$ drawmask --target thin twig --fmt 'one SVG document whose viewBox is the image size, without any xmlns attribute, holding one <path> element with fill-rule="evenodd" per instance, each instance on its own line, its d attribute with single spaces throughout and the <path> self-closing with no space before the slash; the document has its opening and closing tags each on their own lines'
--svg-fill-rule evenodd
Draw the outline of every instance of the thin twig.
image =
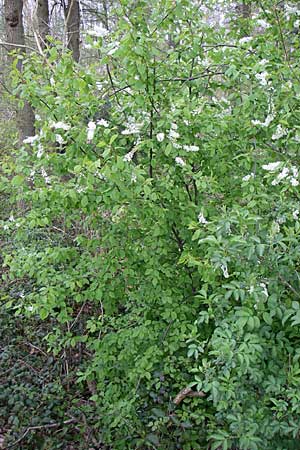
<svg viewBox="0 0 300 450">
<path fill-rule="evenodd" d="M 28 427 L 19 439 L 18 439 L 13 443 L 7 446 L 6 449 L 13 448 L 25 438 L 29 432 L 36 430 L 45 429 L 55 428 L 59 426 L 65 425 L 77 422 L 78 421 L 74 418 L 67 420 L 66 421 L 53 423 L 42 425 Z"/>
</svg>

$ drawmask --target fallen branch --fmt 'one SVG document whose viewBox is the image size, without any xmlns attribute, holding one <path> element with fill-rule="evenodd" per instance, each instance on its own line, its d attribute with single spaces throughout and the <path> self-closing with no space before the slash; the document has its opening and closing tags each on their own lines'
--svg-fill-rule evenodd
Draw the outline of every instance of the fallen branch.
<svg viewBox="0 0 300 450">
<path fill-rule="evenodd" d="M 19 439 L 18 439 L 13 443 L 7 446 L 6 449 L 13 448 L 25 438 L 29 432 L 36 430 L 47 429 L 51 428 L 55 428 L 59 426 L 70 424 L 76 422 L 76 420 L 75 418 L 71 418 L 71 419 L 61 422 L 49 423 L 49 424 L 34 426 L 28 427 Z"/>
<path fill-rule="evenodd" d="M 187 397 L 194 397 L 203 398 L 207 395 L 202 391 L 193 391 L 190 387 L 186 387 L 181 390 L 174 399 L 173 402 L 174 404 L 178 405 Z"/>
</svg>

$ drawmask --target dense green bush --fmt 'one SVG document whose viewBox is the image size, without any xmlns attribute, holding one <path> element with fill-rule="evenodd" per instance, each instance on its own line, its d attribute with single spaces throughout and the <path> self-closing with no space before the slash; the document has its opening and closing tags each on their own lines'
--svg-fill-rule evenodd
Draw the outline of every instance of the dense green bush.
<svg viewBox="0 0 300 450">
<path fill-rule="evenodd" d="M 121 1 L 119 28 L 113 35 L 98 27 L 89 42 L 98 50 L 99 57 L 93 67 L 82 69 L 56 44 L 45 60 L 34 55 L 25 61 L 22 88 L 15 73 L 16 90 L 36 108 L 38 134 L 20 149 L 12 182 L 12 199 L 27 206 L 2 224 L 5 234 L 14 239 L 14 246 L 8 245 L 5 259 L 9 280 L 19 280 L 22 287 L 19 297 L 7 301 L 7 307 L 23 317 L 51 321 L 55 324 L 45 337 L 49 350 L 58 355 L 70 348 L 89 353 L 79 364 L 77 387 L 94 386 L 91 392 L 101 443 L 116 449 L 152 448 L 163 449 L 239 448 L 244 450 L 298 448 L 299 424 L 299 327 L 300 323 L 299 258 L 299 189 L 298 164 L 300 96 L 299 43 L 294 30 L 297 17 L 296 8 L 281 9 L 268 0 L 253 19 L 232 18 L 231 29 L 208 26 L 203 10 L 189 1 L 140 2 L 129 11 L 130 2 Z M 173 400 L 186 386 L 204 395 Z M 3 190 L 9 186 L 3 176 Z"/>
</svg>

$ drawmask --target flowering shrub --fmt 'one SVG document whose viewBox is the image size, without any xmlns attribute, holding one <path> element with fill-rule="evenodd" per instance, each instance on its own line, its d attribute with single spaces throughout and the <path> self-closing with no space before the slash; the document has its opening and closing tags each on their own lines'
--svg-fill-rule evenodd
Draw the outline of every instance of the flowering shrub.
<svg viewBox="0 0 300 450">
<path fill-rule="evenodd" d="M 37 112 L 37 135 L 26 139 L 15 163 L 12 197 L 27 208 L 3 223 L 4 231 L 15 238 L 15 247 L 7 249 L 5 261 L 10 277 L 23 283 L 21 298 L 6 303 L 19 315 L 53 321 L 56 325 L 46 337 L 49 349 L 57 355 L 69 348 L 85 349 L 91 357 L 78 368 L 78 387 L 94 382 L 95 387 L 92 398 L 103 443 L 115 449 L 152 448 L 163 449 L 238 448 L 246 450 L 296 448 L 299 431 L 299 328 L 300 324 L 299 257 L 299 191 L 298 158 L 300 97 L 297 36 L 291 31 L 299 14 L 297 7 L 278 8 L 277 2 L 266 1 L 253 19 L 235 18 L 232 27 L 212 28 L 205 16 L 208 10 L 184 1 L 141 3 L 129 12 L 129 3 L 121 2 L 119 27 L 113 34 L 98 26 L 87 37 L 88 44 L 99 51 L 98 63 L 87 69 L 75 65 L 68 54 L 62 54 L 59 45 L 51 47 L 46 63 L 34 55 L 24 63 L 22 96 L 29 99 Z M 109 115 L 100 116 L 109 98 Z M 253 36 L 244 36 L 244 21 Z M 3 189 L 9 188 L 3 178 Z"/>
</svg>

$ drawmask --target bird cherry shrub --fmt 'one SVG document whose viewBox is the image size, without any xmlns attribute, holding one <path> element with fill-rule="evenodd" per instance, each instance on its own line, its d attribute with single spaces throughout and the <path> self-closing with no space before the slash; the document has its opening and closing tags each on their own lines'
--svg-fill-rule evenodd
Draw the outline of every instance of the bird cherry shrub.
<svg viewBox="0 0 300 450">
<path fill-rule="evenodd" d="M 2 178 L 2 189 L 10 190 L 12 202 L 25 205 L 2 223 L 2 230 L 15 244 L 7 247 L 5 258 L 9 280 L 20 280 L 20 298 L 8 300 L 6 305 L 17 315 L 51 321 L 53 329 L 45 338 L 50 351 L 58 356 L 72 347 L 84 353 L 77 375 L 78 390 L 93 383 L 92 401 L 101 443 L 116 449 L 267 449 L 298 448 L 300 383 L 299 346 L 300 307 L 299 270 L 299 124 L 300 110 L 299 29 L 300 11 L 296 3 L 286 3 L 283 8 L 276 1 L 252 2 L 252 17 L 240 17 L 233 7 L 214 19 L 214 2 L 169 1 L 137 2 L 122 0 L 114 13 L 119 21 L 114 33 L 99 25 L 87 33 L 86 42 L 94 61 L 88 68 L 75 64 L 56 42 L 45 57 L 32 55 L 25 61 L 21 82 L 15 73 L 15 92 L 31 102 L 36 112 L 36 136 L 27 138 L 14 163 L 14 179 Z M 185 387 L 202 395 L 185 397 L 173 402 Z"/>
</svg>

